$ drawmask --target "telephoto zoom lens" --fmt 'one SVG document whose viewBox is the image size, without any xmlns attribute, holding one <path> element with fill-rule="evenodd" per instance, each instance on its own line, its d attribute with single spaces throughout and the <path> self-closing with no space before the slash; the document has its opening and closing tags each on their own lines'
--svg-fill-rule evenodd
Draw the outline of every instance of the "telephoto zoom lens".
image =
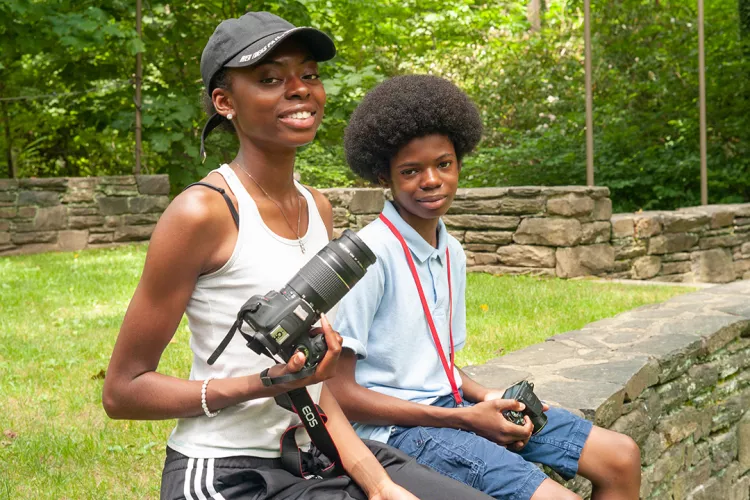
<svg viewBox="0 0 750 500">
<path fill-rule="evenodd" d="M 353 232 L 347 228 L 339 238 L 331 241 L 312 258 L 287 284 L 316 309 L 318 313 L 327 312 L 365 275 L 366 269 L 376 261 L 376 257 L 366 244 Z"/>
</svg>

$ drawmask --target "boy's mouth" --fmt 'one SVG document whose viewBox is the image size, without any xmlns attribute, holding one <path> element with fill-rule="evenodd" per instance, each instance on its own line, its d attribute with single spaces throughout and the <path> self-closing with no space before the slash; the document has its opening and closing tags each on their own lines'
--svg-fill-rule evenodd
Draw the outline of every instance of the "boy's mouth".
<svg viewBox="0 0 750 500">
<path fill-rule="evenodd" d="M 438 196 L 432 196 L 423 198 L 417 200 L 417 202 L 429 209 L 436 209 L 441 207 L 448 199 L 448 197 L 444 195 L 440 195 Z"/>
</svg>

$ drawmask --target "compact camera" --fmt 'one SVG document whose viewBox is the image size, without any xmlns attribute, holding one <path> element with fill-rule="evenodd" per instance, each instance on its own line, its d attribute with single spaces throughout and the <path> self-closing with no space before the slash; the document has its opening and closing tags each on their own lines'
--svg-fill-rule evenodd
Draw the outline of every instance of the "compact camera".
<svg viewBox="0 0 750 500">
<path fill-rule="evenodd" d="M 547 417 L 543 411 L 543 405 L 533 391 L 534 384 L 524 380 L 507 389 L 503 395 L 503 399 L 514 399 L 524 404 L 525 408 L 522 412 L 510 410 L 503 411 L 503 414 L 506 419 L 518 425 L 524 425 L 524 416 L 528 415 L 533 425 L 532 435 L 537 433 L 547 424 Z"/>
</svg>

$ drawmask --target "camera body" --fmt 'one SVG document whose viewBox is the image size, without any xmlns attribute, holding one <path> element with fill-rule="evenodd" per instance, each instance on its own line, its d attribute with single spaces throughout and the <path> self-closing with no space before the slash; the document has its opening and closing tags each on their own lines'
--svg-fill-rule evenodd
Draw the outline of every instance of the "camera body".
<svg viewBox="0 0 750 500">
<path fill-rule="evenodd" d="M 366 269 L 376 261 L 376 256 L 356 234 L 347 229 L 340 237 L 331 241 L 305 264 L 279 292 L 273 290 L 264 295 L 254 295 L 243 305 L 238 314 L 237 325 L 248 324 L 253 331 L 248 333 L 239 330 L 248 341 L 247 346 L 257 353 L 272 356 L 279 355 L 286 363 L 298 350 L 306 355 L 305 368 L 313 369 L 325 355 L 327 348 L 324 335 L 309 336 L 310 330 L 322 313 L 328 312 L 366 273 Z M 218 348 L 212 357 L 217 356 Z"/>
<path fill-rule="evenodd" d="M 322 334 L 311 337 L 308 333 L 320 315 L 312 305 L 303 299 L 290 287 L 286 287 L 280 291 L 271 291 L 265 295 L 256 295 L 250 298 L 242 308 L 242 318 L 258 335 L 254 335 L 247 345 L 254 351 L 260 353 L 265 349 L 287 361 L 295 352 L 300 351 L 306 356 L 305 367 L 315 366 L 323 357 L 328 349 Z"/>
<path fill-rule="evenodd" d="M 524 380 L 507 389 L 503 395 L 503 399 L 514 399 L 524 404 L 525 408 L 522 412 L 510 410 L 503 411 L 504 418 L 518 425 L 524 425 L 524 416 L 528 415 L 533 425 L 532 435 L 537 433 L 547 424 L 547 417 L 544 413 L 542 404 L 533 391 L 534 386 L 533 383 Z"/>
</svg>

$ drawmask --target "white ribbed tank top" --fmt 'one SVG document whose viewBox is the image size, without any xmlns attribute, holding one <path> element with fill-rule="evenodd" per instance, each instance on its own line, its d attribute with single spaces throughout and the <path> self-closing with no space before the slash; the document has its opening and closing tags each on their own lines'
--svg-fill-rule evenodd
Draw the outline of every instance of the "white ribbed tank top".
<svg viewBox="0 0 750 500">
<path fill-rule="evenodd" d="M 237 243 L 230 258 L 222 268 L 199 278 L 186 309 L 191 336 L 190 341 L 193 358 L 190 380 L 236 377 L 257 373 L 274 364 L 269 358 L 257 354 L 247 347 L 244 338 L 238 332 L 212 367 L 206 361 L 230 329 L 241 306 L 253 295 L 281 289 L 296 272 L 328 242 L 328 234 L 311 193 L 296 182 L 296 187 L 306 200 L 309 214 L 308 230 L 302 239 L 306 252 L 302 254 L 298 241 L 279 237 L 263 222 L 256 205 L 231 168 L 225 164 L 215 171 L 223 176 L 238 201 L 240 221 Z M 179 419 L 168 441 L 169 446 L 182 454 L 195 458 L 216 458 L 239 455 L 273 458 L 280 456 L 279 443 L 283 431 L 291 425 L 300 423 L 297 415 L 279 407 L 272 398 L 260 398 L 225 408 L 214 419 L 203 416 Z M 307 387 L 312 398 L 317 404 L 320 394 L 321 384 Z M 303 429 L 297 436 L 300 445 L 310 441 Z"/>
</svg>

